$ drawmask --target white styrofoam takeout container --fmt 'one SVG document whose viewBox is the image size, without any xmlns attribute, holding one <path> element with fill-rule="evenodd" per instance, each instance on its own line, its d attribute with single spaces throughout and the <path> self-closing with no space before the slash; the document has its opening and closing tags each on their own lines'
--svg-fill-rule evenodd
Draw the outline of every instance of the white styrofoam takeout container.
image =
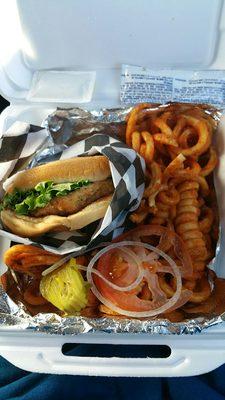
<svg viewBox="0 0 225 400">
<path fill-rule="evenodd" d="M 152 68 L 207 69 L 225 69 L 225 0 L 103 0 L 17 0 L 0 0 L 0 90 L 2 95 L 10 101 L 10 106 L 5 109 L 0 117 L 0 132 L 4 132 L 14 121 L 21 120 L 40 125 L 45 117 L 59 105 L 68 106 L 74 105 L 89 108 L 115 106 L 119 105 L 120 71 L 121 63 L 147 66 Z M 65 374 L 124 376 L 184 376 L 201 374 L 214 369 L 225 362 L 225 324 L 220 324 L 199 334 L 189 335 L 105 334 L 101 333 L 85 334 L 72 337 L 17 331 L 8 327 L 0 330 L 0 354 L 18 367 L 31 371 Z M 136 358 L 68 357 L 62 354 L 62 345 L 67 342 L 74 343 L 140 345 L 168 345 L 171 349 L 171 355 L 167 358 Z M 62 81 L 62 73 L 48 74 L 43 75 L 41 85 L 35 81 L 31 91 L 33 72 L 42 70 L 77 71 L 76 75 L 64 72 Z M 225 276 L 223 269 L 223 261 L 225 250 L 223 246 L 216 270 L 221 276 Z M 0 238 L 0 257 L 9 245 L 6 239 Z M 223 142 L 225 135 L 225 125 L 223 121 L 218 137 Z M 82 103 L 85 99 L 84 87 L 89 87 L 86 99 L 93 97 L 89 103 Z M 89 78 L 96 79 L 93 94 L 91 91 Z M 221 154 L 220 170 L 225 162 L 225 154 Z M 221 190 L 219 201 L 222 205 L 223 195 Z M 70 86 L 74 84 L 74 98 Z M 85 71 L 93 71 L 93 74 L 84 74 Z M 223 151 L 224 145 L 218 146 Z"/>
</svg>

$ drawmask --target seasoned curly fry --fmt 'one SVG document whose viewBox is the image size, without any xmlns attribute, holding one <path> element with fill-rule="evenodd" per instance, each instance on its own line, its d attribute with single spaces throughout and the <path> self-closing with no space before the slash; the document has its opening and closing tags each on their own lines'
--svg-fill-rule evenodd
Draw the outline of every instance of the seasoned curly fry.
<svg viewBox="0 0 225 400">
<path fill-rule="evenodd" d="M 198 281 L 197 281 L 195 289 L 190 299 L 190 302 L 195 303 L 201 303 L 206 300 L 208 299 L 211 294 L 211 290 L 210 285 L 206 276 L 204 276 Z"/>
<path fill-rule="evenodd" d="M 146 200 L 142 200 L 140 205 L 137 211 L 132 213 L 130 217 L 131 221 L 137 224 L 139 224 L 143 222 L 149 213 L 149 207 L 146 203 Z"/>
<path fill-rule="evenodd" d="M 173 130 L 173 138 L 176 139 L 181 135 L 186 125 L 186 120 L 185 120 L 184 116 L 181 115 L 179 119 L 177 121 L 175 126 Z"/>
<path fill-rule="evenodd" d="M 174 139 L 170 136 L 166 136 L 165 134 L 157 133 L 153 135 L 154 141 L 159 143 L 161 144 L 168 145 L 176 147 L 178 147 L 178 145 L 175 139 Z"/>
<path fill-rule="evenodd" d="M 133 149 L 137 152 L 145 159 L 147 167 L 152 162 L 154 155 L 154 142 L 152 137 L 149 132 L 144 131 L 140 133 L 140 132 L 135 131 L 132 135 L 132 145 Z"/>
<path fill-rule="evenodd" d="M 151 173 L 151 180 L 150 184 L 146 187 L 144 194 L 144 198 L 147 198 L 148 200 L 149 207 L 154 207 L 155 205 L 155 199 L 160 190 L 163 190 L 162 181 L 162 177 L 163 177 L 161 168 L 159 164 L 154 161 L 153 160 L 150 167 Z"/>
<path fill-rule="evenodd" d="M 109 308 L 103 304 L 100 304 L 99 309 L 99 311 L 103 314 L 111 315 L 112 316 L 116 316 L 121 315 L 119 314 L 115 311 L 113 311 Z"/>
<path fill-rule="evenodd" d="M 166 223 L 167 223 L 173 219 L 172 216 L 174 217 L 174 206 L 175 206 L 179 203 L 180 197 L 178 191 L 174 188 L 168 190 L 160 192 L 157 197 L 156 204 L 157 211 L 154 217 L 152 218 L 151 223 L 153 224 L 157 224 L 162 225 Z"/>
<path fill-rule="evenodd" d="M 215 168 L 217 166 L 218 160 L 215 150 L 211 147 L 209 150 L 209 159 L 206 165 L 201 169 L 200 174 L 202 176 L 208 176 Z"/>
<path fill-rule="evenodd" d="M 203 206 L 201 211 L 203 216 L 199 221 L 199 228 L 202 233 L 207 234 L 210 230 L 212 226 L 214 218 L 213 212 L 211 208 L 204 206 Z"/>
<path fill-rule="evenodd" d="M 58 261 L 62 257 L 54 254 L 40 248 L 33 246 L 19 245 L 15 245 L 7 250 L 4 255 L 4 261 L 7 266 L 15 271 L 22 272 L 32 276 L 37 276 L 41 274 L 42 270 Z"/>
<path fill-rule="evenodd" d="M 180 154 L 174 158 L 165 169 L 163 173 L 163 179 L 164 181 L 168 181 L 169 178 L 174 177 L 177 171 L 183 170 L 184 166 L 185 157 L 181 154 Z"/>
<path fill-rule="evenodd" d="M 185 156 L 198 156 L 202 154 L 207 151 L 211 144 L 211 136 L 208 127 L 207 123 L 202 119 L 202 120 L 189 116 L 183 116 L 186 120 L 187 124 L 194 128 L 194 132 L 197 137 L 197 143 L 190 147 L 186 148 L 179 147 L 174 149 L 173 149 L 177 154 L 181 153 Z"/>
<path fill-rule="evenodd" d="M 135 130 L 136 125 L 138 121 L 139 113 L 141 110 L 149 108 L 151 105 L 148 103 L 142 103 L 133 108 L 128 117 L 127 123 L 126 134 L 126 141 L 129 146 L 133 145 L 132 144 L 132 134 Z"/>
<path fill-rule="evenodd" d="M 199 173 L 200 173 L 201 169 L 200 165 L 193 159 L 190 158 L 186 160 L 187 167 L 182 169 L 177 169 L 174 173 L 174 177 L 177 178 L 187 179 L 189 180 L 193 179 L 194 176 L 198 177 Z"/>
<path fill-rule="evenodd" d="M 43 305 L 48 303 L 48 301 L 44 298 L 42 296 L 39 291 L 39 285 L 40 281 L 38 280 L 34 280 L 27 288 L 24 292 L 23 295 L 24 300 L 28 303 L 32 305 L 37 306 Z"/>
<path fill-rule="evenodd" d="M 193 275 L 183 282 L 183 287 L 194 292 L 190 301 L 198 303 L 206 301 L 211 292 L 205 272 L 208 261 L 214 254 L 215 238 L 218 232 L 213 223 L 215 216 L 215 199 L 210 199 L 213 188 L 211 175 L 218 162 L 216 153 L 211 144 L 216 123 L 211 116 L 197 106 L 171 104 L 171 105 L 152 110 L 149 104 L 135 106 L 128 117 L 127 132 L 127 143 L 143 156 L 147 165 L 147 176 L 146 187 L 141 205 L 131 217 L 132 222 L 138 224 L 147 222 L 156 225 L 167 225 L 182 237 L 192 258 L 193 266 Z M 174 292 L 171 282 L 168 282 L 163 274 L 160 278 L 163 289 L 168 296 L 172 296 Z M 143 299 L 150 294 L 143 288 Z M 150 156 L 146 155 L 146 149 L 151 149 Z M 145 131 L 145 137 L 141 136 Z"/>
<path fill-rule="evenodd" d="M 175 221 L 176 232 L 180 235 L 185 242 L 190 253 L 193 258 L 198 260 L 204 259 L 207 253 L 203 236 L 201 232 L 199 227 L 198 218 L 200 213 L 198 201 L 197 199 L 198 195 L 199 184 L 194 181 L 188 181 L 183 183 L 178 186 L 178 191 L 180 195 L 180 201 L 177 208 L 177 215 Z"/>
<path fill-rule="evenodd" d="M 159 143 L 173 146 L 178 147 L 178 144 L 176 140 L 173 136 L 173 132 L 167 122 L 170 117 L 171 119 L 171 114 L 170 112 L 166 112 L 158 118 L 155 119 L 154 124 L 154 125 L 160 129 L 160 133 L 155 133 L 153 137 L 154 137 L 154 141 L 159 142 Z"/>
</svg>

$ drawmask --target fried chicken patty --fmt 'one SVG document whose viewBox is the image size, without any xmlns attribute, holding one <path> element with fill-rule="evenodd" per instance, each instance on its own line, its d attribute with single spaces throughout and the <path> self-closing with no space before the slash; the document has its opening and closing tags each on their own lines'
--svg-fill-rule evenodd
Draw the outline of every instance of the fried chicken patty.
<svg viewBox="0 0 225 400">
<path fill-rule="evenodd" d="M 114 191 L 114 187 L 111 179 L 107 179 L 107 180 L 90 183 L 89 185 L 80 188 L 67 195 L 53 198 L 45 207 L 37 209 L 30 214 L 31 216 L 36 217 L 43 217 L 48 215 L 52 215 L 67 216 L 75 213 L 81 210 L 88 205 L 106 195 L 108 195 Z"/>
</svg>

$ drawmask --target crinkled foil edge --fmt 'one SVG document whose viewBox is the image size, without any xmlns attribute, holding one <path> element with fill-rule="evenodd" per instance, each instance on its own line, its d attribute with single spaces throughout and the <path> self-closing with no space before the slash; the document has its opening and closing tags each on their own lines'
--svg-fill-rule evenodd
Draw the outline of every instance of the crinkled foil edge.
<svg viewBox="0 0 225 400">
<path fill-rule="evenodd" d="M 62 335 L 74 335 L 90 333 L 135 333 L 180 335 L 183 334 L 195 334 L 221 323 L 225 321 L 225 313 L 213 318 L 200 317 L 181 322 L 173 323 L 166 319 L 154 318 L 156 319 L 142 320 L 110 317 L 90 318 L 78 316 L 68 317 L 62 317 L 56 314 L 51 313 L 47 314 L 40 313 L 33 317 L 29 316 L 24 309 L 22 304 L 15 305 L 6 293 L 1 293 L 1 304 L 4 300 L 4 306 L 7 311 L 0 313 L 0 332 L 8 330 L 31 331 L 43 333 Z"/>
</svg>

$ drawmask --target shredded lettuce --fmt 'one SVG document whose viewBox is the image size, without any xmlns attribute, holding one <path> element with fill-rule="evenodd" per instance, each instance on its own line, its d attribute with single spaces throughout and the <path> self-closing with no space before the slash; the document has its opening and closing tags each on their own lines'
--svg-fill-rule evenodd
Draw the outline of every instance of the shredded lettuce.
<svg viewBox="0 0 225 400">
<path fill-rule="evenodd" d="M 75 190 L 79 189 L 84 186 L 86 186 L 91 182 L 88 180 L 82 180 L 74 182 L 69 182 L 57 184 L 52 181 L 47 181 L 38 183 L 33 189 L 27 190 L 16 189 L 11 193 L 7 193 L 4 197 L 2 202 L 0 205 L 0 211 L 7 208 L 14 210 L 17 214 L 26 215 L 38 208 L 42 208 L 46 206 L 54 197 L 64 196 Z"/>
</svg>

